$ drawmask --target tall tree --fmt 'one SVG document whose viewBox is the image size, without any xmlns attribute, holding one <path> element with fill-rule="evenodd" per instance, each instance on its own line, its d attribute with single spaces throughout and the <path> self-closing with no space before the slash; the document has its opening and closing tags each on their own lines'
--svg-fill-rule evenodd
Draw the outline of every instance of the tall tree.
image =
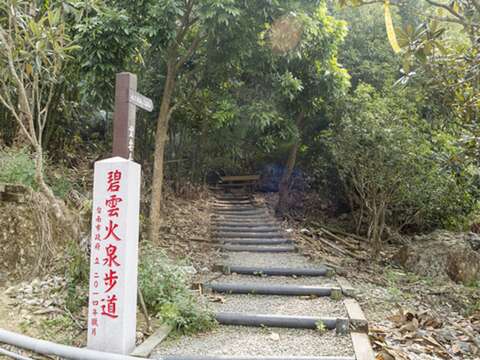
<svg viewBox="0 0 480 360">
<path fill-rule="evenodd" d="M 13 1 L 7 0 L 0 5 L 0 101 L 11 113 L 23 135 L 34 150 L 36 170 L 35 177 L 41 191 L 46 196 L 54 210 L 57 217 L 63 217 L 63 212 L 61 206 L 45 181 L 44 172 L 44 156 L 42 144 L 44 131 L 48 119 L 55 87 L 61 76 L 62 67 L 70 51 L 75 49 L 65 31 L 60 9 L 39 9 L 29 1 Z"/>
<path fill-rule="evenodd" d="M 308 123 L 317 121 L 319 116 L 329 101 L 342 93 L 348 86 L 348 73 L 337 62 L 338 49 L 346 34 L 346 23 L 338 20 L 329 15 L 326 5 L 322 4 L 310 10 L 300 9 L 294 16 L 290 15 L 274 24 L 270 34 L 270 39 L 273 49 L 277 48 L 276 63 L 279 97 L 279 105 L 286 117 L 291 119 L 295 135 L 291 144 L 288 158 L 279 188 L 279 198 L 276 208 L 277 213 L 281 215 L 285 212 L 287 206 L 290 180 L 295 163 L 305 135 L 304 130 Z M 283 49 L 277 47 L 276 33 L 284 34 L 284 29 L 278 30 L 274 26 L 289 29 L 290 33 L 298 33 L 297 43 L 292 42 L 293 46 Z M 282 39 L 281 44 L 286 44 Z"/>
</svg>

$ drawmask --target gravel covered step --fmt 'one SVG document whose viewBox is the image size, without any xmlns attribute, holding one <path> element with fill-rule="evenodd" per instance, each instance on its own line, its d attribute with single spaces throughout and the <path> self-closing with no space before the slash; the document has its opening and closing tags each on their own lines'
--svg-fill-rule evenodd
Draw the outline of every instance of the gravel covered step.
<svg viewBox="0 0 480 360">
<path fill-rule="evenodd" d="M 331 296 L 333 292 L 337 292 L 341 293 L 341 289 L 337 287 L 326 287 L 310 285 L 286 285 L 266 284 L 244 283 L 226 283 L 214 282 L 203 285 L 206 288 L 219 293 L 244 294 L 273 295 L 304 296 L 312 295 L 319 296 Z"/>
<path fill-rule="evenodd" d="M 216 213 L 212 214 L 212 218 L 216 219 L 220 218 L 231 219 L 239 221 L 250 221 L 259 217 L 266 217 L 272 220 L 274 219 L 271 215 L 264 211 L 257 211 L 257 210 L 254 212 L 242 212 L 244 213 L 239 212 L 235 213 L 236 212 L 228 212 Z"/>
<path fill-rule="evenodd" d="M 223 201 L 217 200 L 212 204 L 215 206 L 257 206 L 255 203 L 250 200 L 237 200 Z"/>
<path fill-rule="evenodd" d="M 257 232 L 246 233 L 236 232 L 215 232 L 215 236 L 221 238 L 281 238 L 283 237 L 287 234 L 283 232 L 263 232 L 265 233 Z"/>
<path fill-rule="evenodd" d="M 234 273 L 246 275 L 257 275 L 280 276 L 328 276 L 333 274 L 333 270 L 326 267 L 312 268 L 300 268 L 278 267 L 245 266 L 234 266 L 214 265 L 214 268 L 218 269 L 223 272 L 228 274 L 230 273 Z"/>
<path fill-rule="evenodd" d="M 246 238 L 248 239 L 242 238 L 228 238 L 226 239 L 219 239 L 219 242 L 223 244 L 240 245 L 274 245 L 287 244 L 291 244 L 295 243 L 291 240 L 287 239 L 252 239 Z"/>
<path fill-rule="evenodd" d="M 215 195 L 215 199 L 217 200 L 224 201 L 246 200 L 251 200 L 251 196 L 250 195 L 242 194 L 235 195 L 231 194 L 224 194 L 220 195 Z"/>
<path fill-rule="evenodd" d="M 224 294 L 219 296 L 215 296 L 209 304 L 209 307 L 215 312 L 224 312 L 255 313 L 278 315 L 298 316 L 342 318 L 348 318 L 347 310 L 343 303 L 326 297 L 298 296 L 259 296 L 251 294 Z"/>
<path fill-rule="evenodd" d="M 246 212 L 254 210 L 260 210 L 259 208 L 252 205 L 248 206 L 218 206 L 214 205 L 213 207 L 214 211 L 219 212 L 230 212 L 228 211 L 237 212 Z"/>
<path fill-rule="evenodd" d="M 305 277 L 301 276 L 268 276 L 259 274 L 251 275 L 244 275 L 236 273 L 232 273 L 228 274 L 224 274 L 215 278 L 214 282 L 229 283 L 243 283 L 265 285 L 304 285 L 326 287 L 340 288 L 340 286 L 334 278 L 322 277 L 313 277 L 309 276 Z M 274 256 L 279 256 L 284 254 L 268 254 Z"/>
<path fill-rule="evenodd" d="M 232 232 L 243 233 L 241 232 L 248 233 L 261 233 L 280 232 L 281 228 L 278 226 L 244 226 L 246 225 L 240 226 L 230 226 L 218 225 L 213 227 L 213 231 L 218 232 Z"/>
<path fill-rule="evenodd" d="M 247 227 L 251 228 L 258 227 L 266 227 L 279 226 L 277 222 L 271 218 L 260 220 L 255 220 L 247 221 L 243 220 L 237 221 L 238 220 L 218 219 L 212 219 L 212 224 L 215 228 L 216 226 L 237 227 Z"/>
<path fill-rule="evenodd" d="M 301 255 L 296 253 L 272 254 L 262 254 L 242 252 L 236 253 L 228 253 L 223 256 L 224 259 L 223 264 L 229 266 L 244 266 L 279 267 L 289 267 L 312 268 L 316 269 L 323 264 L 319 263 L 311 262 Z"/>
<path fill-rule="evenodd" d="M 354 351 L 350 336 L 344 335 L 338 335 L 334 332 L 330 331 L 321 334 L 315 330 L 277 328 L 273 329 L 252 327 L 232 326 L 219 326 L 210 332 L 168 339 L 159 345 L 151 357 L 155 359 L 175 359 L 230 360 L 265 359 L 286 360 L 292 359 L 299 360 L 335 360 L 354 360 Z M 333 356 L 329 358 L 322 358 L 322 356 Z"/>
<path fill-rule="evenodd" d="M 240 212 L 229 211 L 221 212 L 216 212 L 213 216 L 217 217 L 228 218 L 233 218 L 244 219 L 255 218 L 259 216 L 266 217 L 271 217 L 269 214 L 262 210 L 248 210 L 250 211 Z"/>
<path fill-rule="evenodd" d="M 322 323 L 325 327 L 325 329 L 332 330 L 339 328 L 340 329 L 348 329 L 348 319 L 342 319 L 321 317 L 303 316 L 274 315 L 268 314 L 252 314 L 233 312 L 220 312 L 215 314 L 215 318 L 221 325 L 229 325 L 252 326 L 261 327 L 265 326 L 270 327 L 291 328 L 310 329 L 317 329 L 317 324 Z"/>
<path fill-rule="evenodd" d="M 282 246 L 272 245 L 260 246 L 262 245 L 232 245 L 228 244 L 226 245 L 221 245 L 220 248 L 225 251 L 238 252 L 245 252 L 268 253 L 276 253 L 295 252 L 296 250 L 295 246 L 287 245 Z"/>
</svg>

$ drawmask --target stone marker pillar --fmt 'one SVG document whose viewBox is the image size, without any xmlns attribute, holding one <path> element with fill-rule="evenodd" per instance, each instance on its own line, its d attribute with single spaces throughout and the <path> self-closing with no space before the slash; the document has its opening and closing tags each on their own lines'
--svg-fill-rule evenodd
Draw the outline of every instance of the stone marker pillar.
<svg viewBox="0 0 480 360">
<path fill-rule="evenodd" d="M 138 248 L 140 183 L 140 165 L 132 161 L 119 157 L 115 157 L 95 162 L 94 181 L 94 188 L 92 210 L 92 225 L 88 329 L 88 348 L 94 350 L 124 354 L 130 353 L 135 346 L 136 330 L 137 282 Z"/>
</svg>

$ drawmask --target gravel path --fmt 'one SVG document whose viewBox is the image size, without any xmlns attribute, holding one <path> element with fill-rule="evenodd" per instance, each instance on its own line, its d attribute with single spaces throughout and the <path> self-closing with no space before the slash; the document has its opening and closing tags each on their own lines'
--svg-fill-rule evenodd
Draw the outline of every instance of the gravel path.
<svg viewBox="0 0 480 360">
<path fill-rule="evenodd" d="M 309 268 L 317 268 L 321 266 L 321 264 L 317 264 L 310 262 L 304 257 L 299 254 L 290 253 L 280 254 L 267 254 L 244 252 L 238 252 L 236 253 L 231 253 L 225 254 L 225 260 L 222 262 L 226 265 L 251 266 L 276 267 L 286 267 Z"/>
<path fill-rule="evenodd" d="M 345 306 L 342 301 L 333 301 L 329 298 L 321 297 L 311 297 L 305 296 L 301 297 L 291 296 L 266 296 L 244 295 L 228 295 L 222 294 L 216 299 L 221 299 L 225 302 L 209 302 L 209 308 L 215 312 L 234 312 L 263 314 L 311 316 L 324 317 L 347 317 Z"/>
<path fill-rule="evenodd" d="M 215 279 L 212 283 L 222 283 L 261 284 L 291 285 L 305 285 L 328 286 L 333 286 L 338 287 L 338 285 L 334 279 L 323 277 L 298 277 L 276 276 L 266 276 L 244 275 L 232 274 L 230 275 L 224 275 L 219 277 Z"/>
<path fill-rule="evenodd" d="M 322 334 L 314 330 L 287 329 L 275 328 L 270 329 L 230 326 L 219 326 L 218 328 L 208 333 L 186 336 L 176 339 L 168 339 L 157 348 L 151 357 L 155 359 L 161 356 L 170 355 L 227 356 L 256 356 L 260 357 L 275 356 L 324 356 L 328 355 L 353 356 L 354 353 L 350 336 L 337 336 L 333 330 Z"/>
<path fill-rule="evenodd" d="M 315 330 L 220 325 L 210 332 L 167 339 L 156 348 L 150 358 L 158 359 L 162 356 L 229 356 L 276 357 L 353 356 L 354 352 L 350 335 L 337 335 L 335 331 L 320 332 Z M 256 295 L 224 294 L 211 294 L 202 298 L 202 303 L 214 312 L 231 313 L 266 314 L 294 316 L 311 316 L 329 318 L 347 318 L 346 310 L 342 301 L 336 301 L 328 297 Z M 323 264 L 311 262 L 299 253 L 261 253 L 224 251 L 221 263 L 228 266 L 235 266 L 310 269 L 324 268 Z M 231 274 L 227 275 L 210 273 L 211 283 L 247 284 L 304 285 L 327 287 L 339 287 L 334 278 L 322 277 L 263 276 Z M 214 226 L 228 226 L 229 223 L 241 226 L 251 236 L 255 236 L 255 227 L 249 227 L 250 224 L 262 225 L 263 234 L 258 236 L 266 236 L 278 231 L 279 235 L 286 235 L 281 229 L 272 216 L 267 214 L 265 207 L 260 207 L 263 216 L 254 215 L 227 217 L 215 216 Z M 220 235 L 242 234 L 234 228 L 220 229 Z M 270 248 L 285 247 L 285 245 L 269 245 Z M 247 240 L 256 240 L 249 236 Z M 224 240 L 233 240 L 233 238 L 224 238 Z M 218 232 L 214 234 L 218 237 Z"/>
</svg>

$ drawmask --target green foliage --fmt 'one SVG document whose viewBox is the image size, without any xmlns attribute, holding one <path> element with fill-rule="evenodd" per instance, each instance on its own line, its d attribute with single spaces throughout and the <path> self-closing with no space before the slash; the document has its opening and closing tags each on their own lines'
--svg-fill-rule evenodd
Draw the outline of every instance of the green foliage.
<svg viewBox="0 0 480 360">
<path fill-rule="evenodd" d="M 42 332 L 42 338 L 48 340 L 55 339 L 60 342 L 64 344 L 70 345 L 74 345 L 74 341 L 75 337 L 74 335 L 78 328 L 73 319 L 66 315 L 58 315 L 54 317 L 46 319 L 42 319 L 39 324 L 39 327 Z M 31 324 L 29 327 L 31 328 Z"/>
<path fill-rule="evenodd" d="M 25 148 L 17 150 L 5 148 L 5 149 L 0 150 L 0 182 L 3 183 L 18 184 L 26 186 L 36 190 L 38 189 L 35 177 L 35 162 L 30 152 Z M 51 170 L 47 182 L 52 185 L 52 189 L 56 195 L 65 199 L 68 194 L 75 186 L 74 181 L 65 173 L 70 171 L 66 169 L 54 169 L 53 164 L 48 164 L 47 169 Z"/>
<path fill-rule="evenodd" d="M 315 324 L 317 332 L 318 332 L 323 335 L 324 334 L 328 331 L 327 330 L 325 323 L 321 320 L 318 320 Z"/>
<path fill-rule="evenodd" d="M 65 273 L 66 272 L 67 289 L 66 304 L 67 309 L 73 313 L 78 312 L 81 308 L 87 304 L 88 283 L 89 277 L 89 263 L 85 251 L 84 252 L 76 241 L 69 241 L 67 245 L 67 257 Z"/>
<path fill-rule="evenodd" d="M 189 288 L 187 268 L 173 264 L 164 253 L 148 245 L 144 245 L 140 258 L 139 275 L 139 285 L 143 295 L 147 308 L 155 314 L 165 323 L 173 325 L 177 330 L 185 333 L 189 333 L 206 330 L 214 326 L 214 321 L 211 313 L 203 306 L 198 303 L 194 295 Z"/>
<path fill-rule="evenodd" d="M 432 227 L 462 225 L 478 204 L 478 171 L 474 167 L 463 168 L 461 173 L 454 171 L 455 158 L 462 149 L 444 133 L 432 134 L 426 123 L 420 119 L 412 102 L 403 91 L 392 91 L 381 94 L 368 85 L 359 85 L 353 96 L 341 105 L 344 110 L 341 119 L 333 125 L 329 133 L 328 143 L 351 202 L 363 211 L 368 221 L 368 235 L 377 246 L 380 242 L 386 225 L 399 229 L 413 225 L 421 229 L 431 229 Z"/>
<path fill-rule="evenodd" d="M 36 189 L 37 185 L 35 179 L 35 162 L 28 150 L 24 148 L 19 150 L 9 149 L 4 149 L 0 150 L 0 182 L 4 183 L 17 184 L 23 185 L 31 188 Z"/>
<path fill-rule="evenodd" d="M 97 8 L 93 11 L 74 27 L 75 41 L 82 49 L 79 56 L 82 78 L 81 95 L 85 102 L 96 102 L 97 106 L 112 107 L 115 80 L 115 74 L 132 69 L 143 62 L 141 50 L 145 43 L 139 35 L 139 24 L 133 24 L 126 10 L 109 7 L 105 5 Z"/>
<path fill-rule="evenodd" d="M 398 78 L 400 60 L 393 52 L 386 38 L 385 23 L 383 16 L 383 10 L 381 7 L 371 6 L 369 7 L 361 7 L 341 9 L 336 11 L 335 15 L 347 22 L 349 31 L 347 36 L 339 51 L 339 60 L 348 71 L 351 77 L 352 87 L 355 89 L 357 85 L 361 82 L 370 84 L 378 89 L 382 88 L 386 84 L 395 82 Z"/>
</svg>

